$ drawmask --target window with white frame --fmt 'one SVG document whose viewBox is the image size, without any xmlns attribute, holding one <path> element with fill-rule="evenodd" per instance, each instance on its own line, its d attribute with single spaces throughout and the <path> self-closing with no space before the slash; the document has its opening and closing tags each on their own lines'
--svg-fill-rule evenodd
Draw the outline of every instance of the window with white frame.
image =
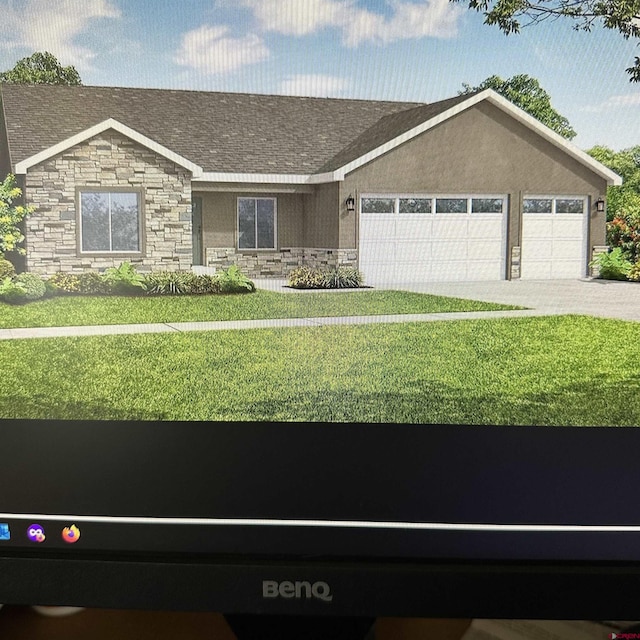
<svg viewBox="0 0 640 640">
<path fill-rule="evenodd" d="M 238 198 L 238 249 L 276 249 L 276 198 L 247 198 Z"/>
<path fill-rule="evenodd" d="M 87 253 L 141 253 L 141 193 L 137 191 L 101 191 L 81 190 L 79 196 L 80 226 L 81 231 L 80 242 L 81 251 Z"/>
</svg>

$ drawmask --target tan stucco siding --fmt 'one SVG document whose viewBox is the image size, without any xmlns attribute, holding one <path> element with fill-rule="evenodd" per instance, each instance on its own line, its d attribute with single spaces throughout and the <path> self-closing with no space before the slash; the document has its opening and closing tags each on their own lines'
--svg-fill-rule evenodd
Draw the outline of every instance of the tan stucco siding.
<svg viewBox="0 0 640 640">
<path fill-rule="evenodd" d="M 48 274 L 61 271 L 79 271 L 116 266 L 127 260 L 143 270 L 189 269 L 192 261 L 191 217 L 191 174 L 184 168 L 114 131 L 107 131 L 28 169 L 25 181 L 26 202 L 35 207 L 35 211 L 26 221 L 27 270 Z M 104 253 L 98 254 L 82 253 L 79 235 L 79 195 L 82 190 L 118 191 L 123 190 L 141 192 L 141 251 L 131 254 Z"/>
<path fill-rule="evenodd" d="M 521 197 L 528 194 L 589 195 L 592 201 L 590 244 L 595 245 L 604 243 L 604 214 L 596 215 L 593 205 L 596 199 L 606 194 L 606 180 L 490 103 L 480 103 L 348 174 L 340 186 L 340 203 L 350 194 L 381 193 L 477 194 L 507 194 L 510 200 L 509 246 L 519 244 L 519 210 Z M 341 218 L 340 233 L 340 247 L 353 246 L 356 236 L 357 215 Z"/>
<path fill-rule="evenodd" d="M 308 247 L 329 248 L 338 248 L 339 210 L 339 187 L 337 183 L 317 185 L 314 193 L 306 196 L 306 210 L 305 223 L 304 246 Z"/>
<path fill-rule="evenodd" d="M 277 229 L 276 249 L 283 247 L 296 247 L 303 246 L 304 224 L 304 196 L 300 194 L 271 193 L 267 192 L 254 193 L 250 191 L 224 192 L 198 192 L 196 187 L 194 191 L 194 196 L 202 197 L 203 209 L 203 247 L 237 247 L 237 199 L 243 197 L 275 198 L 277 215 L 276 221 Z"/>
</svg>

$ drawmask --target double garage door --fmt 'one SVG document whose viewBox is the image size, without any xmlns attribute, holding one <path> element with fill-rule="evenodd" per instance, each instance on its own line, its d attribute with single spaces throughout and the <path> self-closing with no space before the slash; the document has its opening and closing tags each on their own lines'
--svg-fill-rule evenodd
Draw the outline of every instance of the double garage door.
<svg viewBox="0 0 640 640">
<path fill-rule="evenodd" d="M 360 268 L 368 283 L 402 283 L 504 279 L 506 262 L 507 196 L 441 197 L 414 197 L 362 196 L 360 203 Z"/>
<path fill-rule="evenodd" d="M 463 281 L 493 281 L 506 279 L 507 249 L 507 195 L 452 196 L 448 197 L 366 195 L 360 198 L 360 268 L 369 284 Z M 521 255 L 521 276 L 527 279 L 577 278 L 585 275 L 586 253 L 586 198 L 561 198 L 540 196 L 524 198 L 523 205 Z"/>
</svg>

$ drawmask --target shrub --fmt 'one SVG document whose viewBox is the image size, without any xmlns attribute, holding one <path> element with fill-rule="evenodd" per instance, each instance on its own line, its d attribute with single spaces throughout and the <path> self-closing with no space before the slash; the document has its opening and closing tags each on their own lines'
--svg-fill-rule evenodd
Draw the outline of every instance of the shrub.
<svg viewBox="0 0 640 640">
<path fill-rule="evenodd" d="M 134 266 L 127 262 L 125 262 L 116 267 L 108 268 L 102 276 L 103 281 L 109 285 L 113 293 L 127 295 L 142 293 L 145 288 L 145 277 L 137 272 Z"/>
<path fill-rule="evenodd" d="M 49 277 L 48 282 L 50 286 L 53 286 L 58 293 L 67 294 L 74 294 L 80 292 L 80 274 L 71 274 L 60 272 L 58 272 Z"/>
<path fill-rule="evenodd" d="M 152 295 L 182 295 L 191 293 L 194 286 L 194 280 L 197 276 L 190 272 L 183 272 L 162 271 L 150 273 L 146 276 L 144 283 L 147 294 Z"/>
<path fill-rule="evenodd" d="M 599 277 L 604 279 L 621 280 L 627 280 L 633 264 L 625 257 L 622 249 L 618 247 L 607 253 L 602 253 L 597 255 L 595 260 L 590 263 L 590 266 L 597 266 L 599 269 Z"/>
<path fill-rule="evenodd" d="M 640 258 L 640 219 L 638 215 L 634 214 L 622 214 L 613 218 L 611 222 L 607 223 L 607 244 L 614 249 L 618 248 L 621 249 L 623 257 L 635 264 Z"/>
<path fill-rule="evenodd" d="M 13 278 L 13 282 L 24 288 L 26 300 L 34 300 L 44 297 L 46 289 L 45 284 L 41 277 L 33 273 L 21 273 Z"/>
<path fill-rule="evenodd" d="M 304 289 L 327 288 L 356 288 L 363 286 L 363 278 L 360 272 L 353 267 L 342 266 L 328 270 L 303 266 L 295 269 L 290 273 L 288 283 L 290 287 Z"/>
<path fill-rule="evenodd" d="M 23 284 L 16 282 L 10 277 L 6 276 L 0 283 L 0 300 L 7 303 L 14 304 L 19 304 L 27 301 L 26 294 L 26 288 Z"/>
<path fill-rule="evenodd" d="M 363 283 L 363 278 L 360 272 L 355 267 L 346 267 L 342 266 L 331 270 L 324 275 L 324 283 L 327 288 L 354 288 L 361 287 Z"/>
<path fill-rule="evenodd" d="M 628 274 L 628 280 L 636 282 L 640 282 L 640 261 L 633 264 Z"/>
<path fill-rule="evenodd" d="M 214 275 L 198 274 L 195 277 L 192 287 L 191 293 L 200 295 L 213 294 L 217 294 L 221 293 L 221 288 L 220 279 Z"/>
<path fill-rule="evenodd" d="M 221 293 L 247 293 L 255 291 L 255 285 L 252 280 L 245 276 L 236 265 L 231 265 L 229 268 L 220 272 L 215 275 L 216 280 L 218 281 Z"/>
<path fill-rule="evenodd" d="M 60 294 L 61 290 L 57 288 L 54 284 L 52 284 L 50 280 L 44 280 L 45 288 L 45 293 L 44 298 L 50 298 Z"/>
<path fill-rule="evenodd" d="M 324 288 L 324 277 L 322 273 L 319 269 L 303 266 L 295 269 L 289 274 L 288 283 L 290 287 L 303 289 L 308 288 Z"/>
<path fill-rule="evenodd" d="M 6 277 L 12 278 L 15 274 L 15 267 L 11 262 L 4 258 L 0 254 L 0 281 Z"/>
<path fill-rule="evenodd" d="M 78 275 L 78 280 L 77 291 L 82 294 L 104 295 L 111 292 L 111 285 L 103 279 L 99 273 L 95 272 L 84 272 Z"/>
</svg>

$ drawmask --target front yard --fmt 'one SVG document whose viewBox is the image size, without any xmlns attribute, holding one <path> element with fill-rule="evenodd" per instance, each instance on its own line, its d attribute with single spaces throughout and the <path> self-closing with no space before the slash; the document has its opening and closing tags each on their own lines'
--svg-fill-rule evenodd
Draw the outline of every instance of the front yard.
<svg viewBox="0 0 640 640">
<path fill-rule="evenodd" d="M 240 295 L 160 296 L 155 297 L 91 296 L 70 296 L 39 300 L 19 307 L 0 302 L 0 328 L 67 326 L 113 324 L 187 322 L 364 315 L 424 313 L 513 309 L 518 307 L 469 300 L 398 291 L 323 292 L 283 293 L 260 290 L 255 293 Z"/>
<path fill-rule="evenodd" d="M 18 418 L 185 420 L 262 420 L 561 425 L 640 425 L 640 323 L 572 316 L 452 321 L 426 323 L 270 329 L 195 333 L 22 340 L 0 342 L 0 364 L 3 392 L 0 397 L 0 418 Z M 295 305 L 298 296 L 286 296 L 285 305 Z"/>
</svg>

